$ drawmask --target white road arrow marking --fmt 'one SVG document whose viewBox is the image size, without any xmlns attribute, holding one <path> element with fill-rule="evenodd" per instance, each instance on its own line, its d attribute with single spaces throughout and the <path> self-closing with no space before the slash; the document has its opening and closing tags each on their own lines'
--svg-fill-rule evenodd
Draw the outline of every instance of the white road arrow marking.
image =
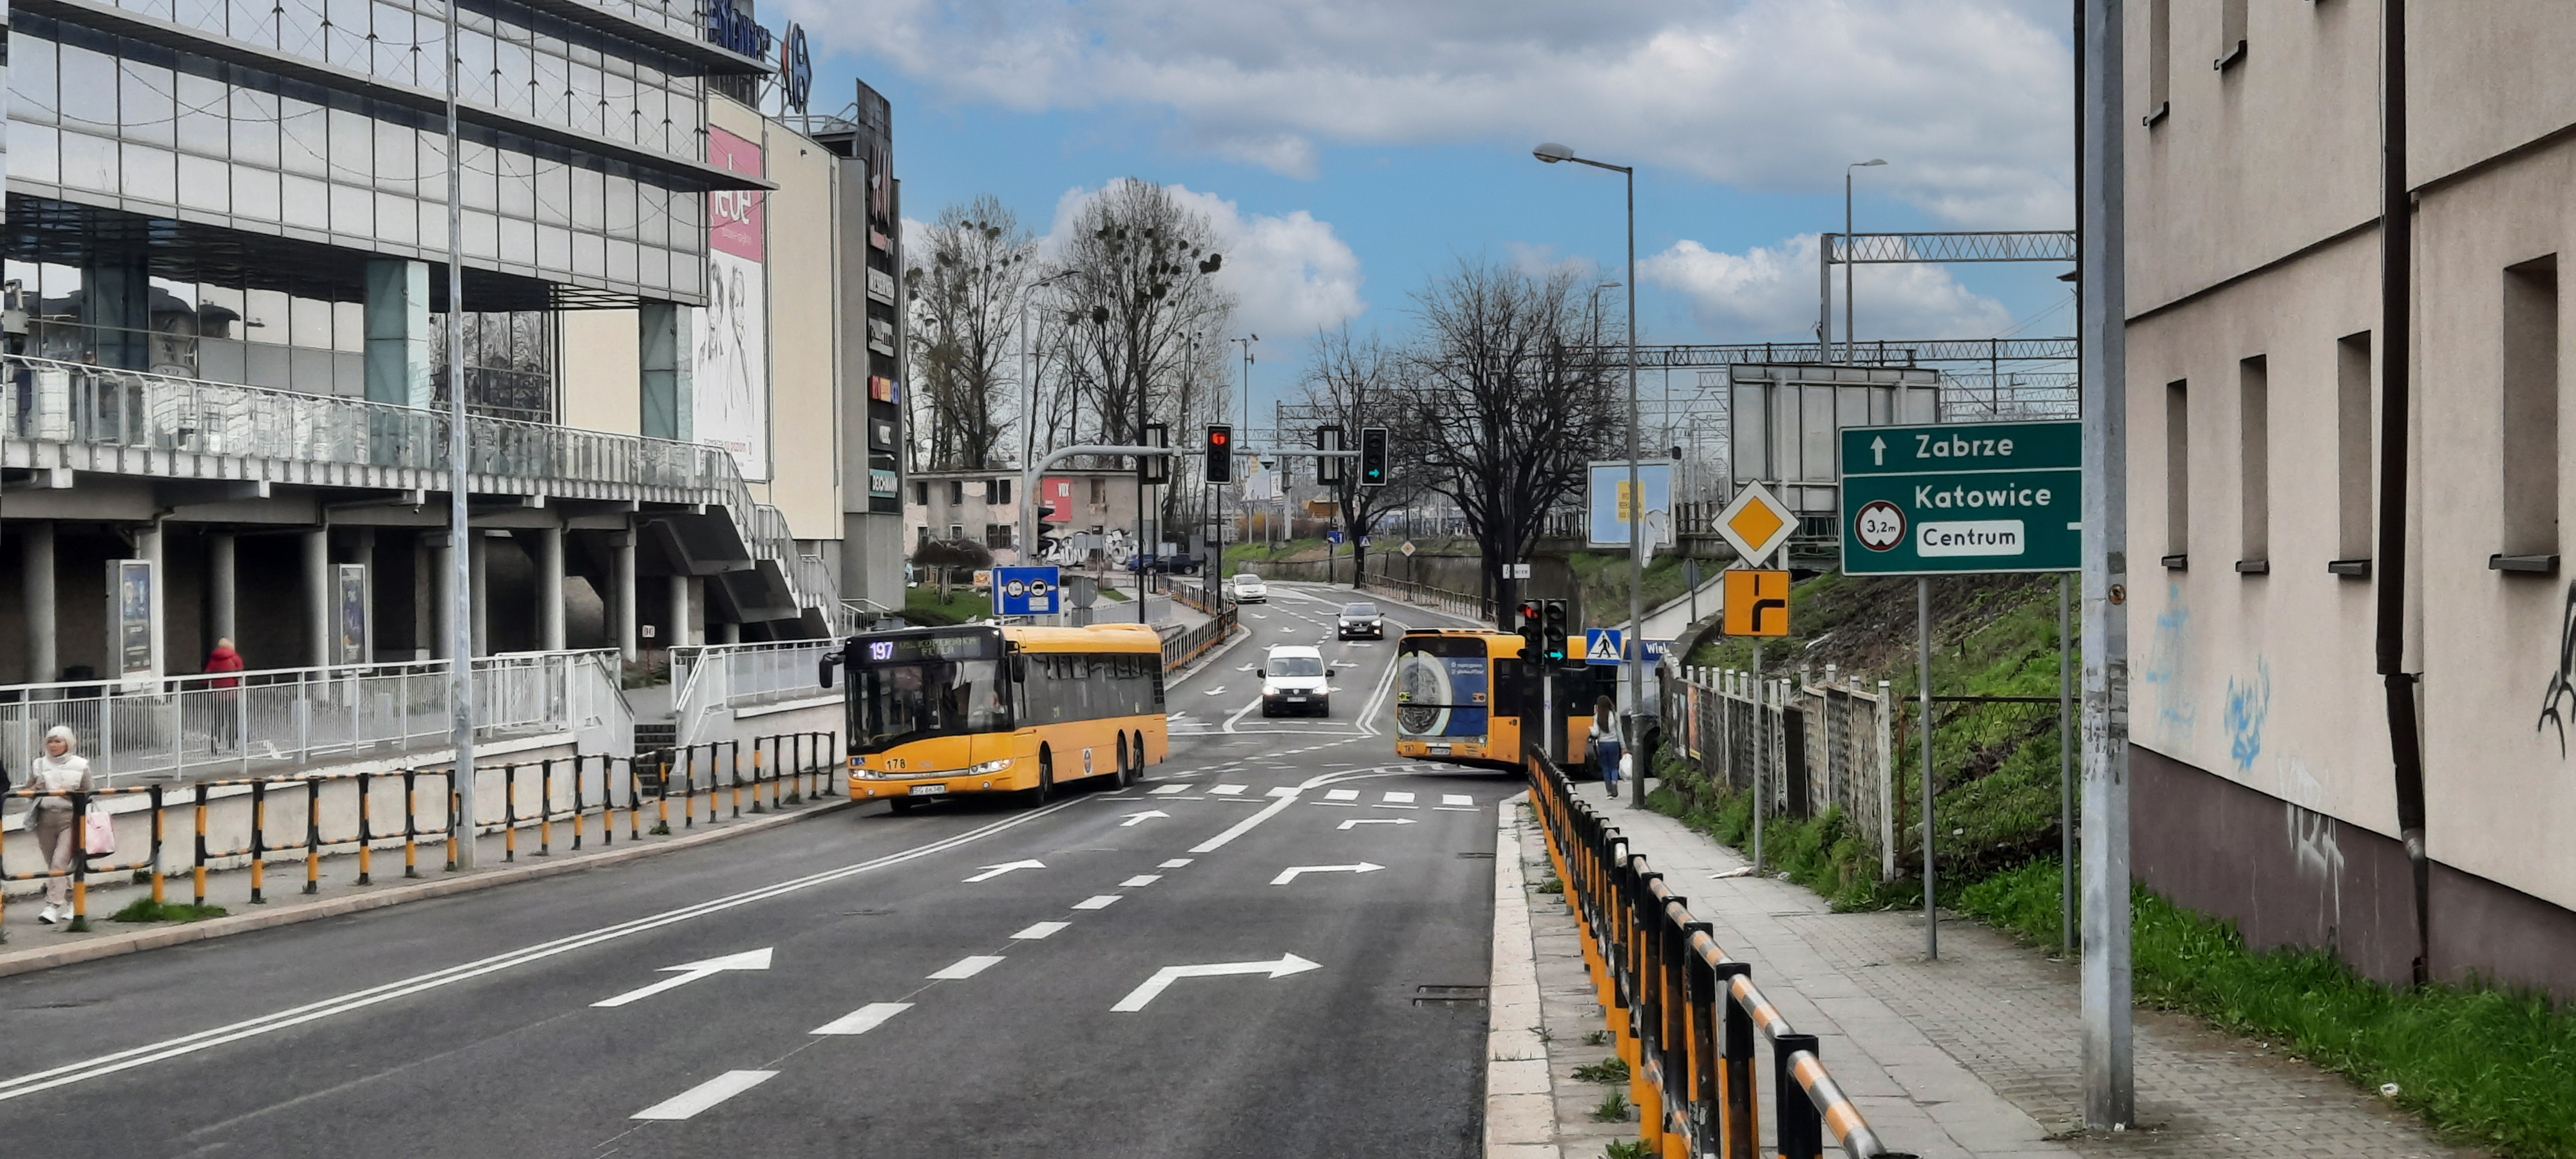
<svg viewBox="0 0 2576 1159">
<path fill-rule="evenodd" d="M 1284 870 L 1269 883 L 1274 886 L 1282 886 L 1290 883 L 1301 874 L 1331 872 L 1349 872 L 1357 874 L 1379 871 L 1386 868 L 1372 863 L 1362 862 L 1348 865 L 1302 866 L 1290 867 Z"/>
<path fill-rule="evenodd" d="M 1000 877 L 1010 872 L 1023 869 L 1042 869 L 1046 867 L 1040 862 L 1035 860 L 1023 860 L 1015 862 L 982 867 L 984 871 L 963 880 L 963 883 L 976 883 Z"/>
<path fill-rule="evenodd" d="M 771 964 L 771 947 L 664 968 L 664 972 L 676 972 L 676 976 L 608 999 L 593 1003 L 593 1007 L 608 1008 L 619 1007 L 721 972 L 737 970 L 768 970 Z"/>
<path fill-rule="evenodd" d="M 1110 1008 L 1115 1012 L 1140 1012 L 1175 981 L 1181 978 L 1265 974 L 1274 979 L 1321 968 L 1320 964 L 1291 954 L 1284 954 L 1275 961 L 1247 962 L 1164 967 Z"/>
<path fill-rule="evenodd" d="M 1157 810 L 1149 810 L 1127 815 L 1118 827 L 1133 827 L 1150 818 L 1168 818 L 1170 814 Z"/>
<path fill-rule="evenodd" d="M 894 1016 L 912 1007 L 913 1003 L 893 1002 L 869 1003 L 851 1013 L 815 1029 L 809 1034 L 839 1036 L 863 1034 L 882 1025 Z"/>
<path fill-rule="evenodd" d="M 1226 691 L 1224 685 L 1204 690 L 1203 695 L 1210 696 L 1223 695 Z"/>
<path fill-rule="evenodd" d="M 1883 438 L 1874 437 L 1870 446 L 1873 453 L 1874 465 L 1884 466 L 1884 452 L 1886 445 Z"/>
<path fill-rule="evenodd" d="M 1415 824 L 1415 820 L 1402 818 L 1354 818 L 1343 822 L 1337 826 L 1337 830 L 1348 830 L 1358 825 L 1371 824 L 1404 825 Z"/>
</svg>

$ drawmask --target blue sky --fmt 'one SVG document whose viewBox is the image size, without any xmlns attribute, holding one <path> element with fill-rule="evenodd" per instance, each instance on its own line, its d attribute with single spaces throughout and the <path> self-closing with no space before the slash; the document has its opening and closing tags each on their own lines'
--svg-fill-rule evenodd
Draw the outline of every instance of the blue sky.
<svg viewBox="0 0 2576 1159">
<path fill-rule="evenodd" d="M 1806 338 L 1814 320 L 1814 232 L 1842 228 L 1841 163 L 1884 155 L 1889 166 L 1860 170 L 1859 229 L 2063 229 L 2071 225 L 2067 6 L 2026 0 L 1641 0 L 1242 0 L 1223 8 L 1179 0 L 788 0 L 760 13 L 773 26 L 802 19 L 817 49 L 815 112 L 831 111 L 859 76 L 892 99 L 907 217 L 926 220 L 945 204 L 992 192 L 1043 235 L 1066 200 L 1125 176 L 1187 188 L 1238 243 L 1228 258 L 1241 329 L 1259 332 L 1255 406 L 1289 389 L 1313 329 L 1342 323 L 1401 336 L 1411 293 L 1459 257 L 1591 264 L 1600 280 L 1622 280 L 1621 185 L 1616 173 L 1531 159 L 1537 140 L 1563 140 L 1588 156 L 1637 163 L 1641 333 L 1648 342 L 1752 341 Z M 2055 265 L 1864 268 L 1859 288 L 1859 337 L 1983 337 L 2005 332 L 2065 300 Z M 2023 333 L 2072 332 L 2063 309 Z"/>
</svg>

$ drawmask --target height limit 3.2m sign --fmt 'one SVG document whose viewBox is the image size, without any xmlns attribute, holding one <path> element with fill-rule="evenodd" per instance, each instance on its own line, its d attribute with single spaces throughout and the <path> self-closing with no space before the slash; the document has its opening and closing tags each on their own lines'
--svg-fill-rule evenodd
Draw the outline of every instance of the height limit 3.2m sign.
<svg viewBox="0 0 2576 1159">
<path fill-rule="evenodd" d="M 1880 575 L 2075 571 L 2081 566 L 2081 424 L 2077 422 L 2006 422 L 2000 423 L 1844 428 L 1841 432 L 1842 561 L 1845 574 Z"/>
</svg>

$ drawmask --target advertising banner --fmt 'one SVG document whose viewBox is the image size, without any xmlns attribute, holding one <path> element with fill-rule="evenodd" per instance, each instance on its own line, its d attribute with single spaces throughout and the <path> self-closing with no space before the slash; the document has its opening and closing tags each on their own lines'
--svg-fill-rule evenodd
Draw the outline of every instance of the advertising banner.
<svg viewBox="0 0 2576 1159">
<path fill-rule="evenodd" d="M 337 628 L 333 662 L 339 665 L 360 665 L 370 662 L 367 567 L 362 564 L 340 564 L 336 566 L 335 613 Z"/>
<path fill-rule="evenodd" d="M 1629 522 L 1639 505 L 1629 493 L 1629 466 L 1626 460 L 1589 463 L 1588 546 L 1594 548 L 1626 548 L 1630 542 Z M 1670 518 L 1674 464 L 1670 460 L 1640 462 L 1637 467 L 1637 485 L 1643 490 L 1646 521 L 1641 540 L 1650 548 L 1669 548 L 1675 544 L 1675 531 Z"/>
<path fill-rule="evenodd" d="M 156 621 L 153 613 L 155 576 L 152 563 L 142 560 L 109 560 L 109 656 L 117 680 L 128 689 L 149 685 L 157 675 Z"/>
<path fill-rule="evenodd" d="M 760 482 L 770 478 L 768 421 L 770 373 L 765 271 L 766 229 L 763 192 L 730 190 L 709 192 L 708 306 L 691 312 L 694 359 L 692 415 L 695 440 L 733 452 L 746 479 Z M 707 149 L 710 165 L 755 176 L 764 175 L 761 146 L 719 128 L 709 127 Z"/>
</svg>

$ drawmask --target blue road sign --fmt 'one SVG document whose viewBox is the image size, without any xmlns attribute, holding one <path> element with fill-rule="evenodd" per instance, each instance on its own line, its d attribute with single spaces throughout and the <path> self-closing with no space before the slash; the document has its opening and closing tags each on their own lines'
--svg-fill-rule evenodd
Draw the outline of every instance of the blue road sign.
<svg viewBox="0 0 2576 1159">
<path fill-rule="evenodd" d="M 1052 615 L 1059 611 L 1062 587 L 1059 568 L 1052 566 L 1037 567 L 1006 567 L 993 569 L 991 588 L 996 616 Z"/>
<path fill-rule="evenodd" d="M 1596 665 L 1615 665 L 1621 662 L 1623 643 L 1623 630 L 1614 628 L 1586 628 L 1585 633 L 1585 663 Z"/>
<path fill-rule="evenodd" d="M 1646 639 L 1641 641 L 1646 659 L 1649 663 L 1659 661 L 1668 654 L 1673 641 L 1669 640 Z"/>
<path fill-rule="evenodd" d="M 1328 543 L 1337 546 L 1342 543 L 1343 539 L 1342 534 L 1339 530 L 1328 530 L 1325 534 L 1325 538 Z"/>
</svg>

